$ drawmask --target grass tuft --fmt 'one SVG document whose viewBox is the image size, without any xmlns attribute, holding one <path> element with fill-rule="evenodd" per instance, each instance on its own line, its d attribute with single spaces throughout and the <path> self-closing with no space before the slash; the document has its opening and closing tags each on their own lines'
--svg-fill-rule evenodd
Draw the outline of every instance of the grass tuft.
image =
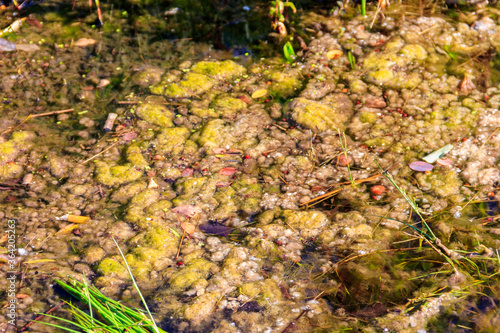
<svg viewBox="0 0 500 333">
<path fill-rule="evenodd" d="M 73 296 L 80 301 L 84 303 L 89 307 L 89 311 L 83 311 L 68 301 L 69 311 L 73 316 L 72 320 L 46 314 L 42 314 L 60 321 L 75 326 L 78 330 L 60 325 L 51 323 L 41 322 L 43 324 L 61 329 L 68 332 L 79 333 L 83 332 L 88 333 L 168 333 L 163 330 L 158 328 L 142 294 L 139 289 L 122 251 L 116 242 L 117 241 L 113 239 L 124 261 L 131 278 L 132 282 L 142 301 L 146 311 L 131 308 L 102 294 L 95 286 L 89 286 L 86 281 L 82 282 L 75 279 L 71 279 L 67 282 L 56 279 L 56 283 Z"/>
</svg>

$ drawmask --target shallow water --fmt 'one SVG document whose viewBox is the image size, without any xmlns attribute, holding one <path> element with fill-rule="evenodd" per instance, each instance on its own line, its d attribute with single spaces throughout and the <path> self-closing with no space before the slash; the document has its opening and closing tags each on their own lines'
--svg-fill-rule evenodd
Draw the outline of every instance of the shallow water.
<svg viewBox="0 0 500 333">
<path fill-rule="evenodd" d="M 1 52 L 0 193 L 2 227 L 0 269 L 13 279 L 0 281 L 2 304 L 15 300 L 15 326 L 21 328 L 68 296 L 54 286 L 54 278 L 88 280 L 109 296 L 140 307 L 140 301 L 111 237 L 118 241 L 160 327 L 169 332 L 317 332 L 346 331 L 379 332 L 494 332 L 497 323 L 499 248 L 498 210 L 500 95 L 497 63 L 500 31 L 496 6 L 448 7 L 443 4 L 393 4 L 374 20 L 375 4 L 369 5 L 366 18 L 356 9 L 296 2 L 299 12 L 288 18 L 297 60 L 288 64 L 282 56 L 283 40 L 271 30 L 266 3 L 185 1 L 165 2 L 102 2 L 104 26 L 99 27 L 95 7 L 91 13 L 87 2 L 48 1 L 19 12 L 10 7 L 1 11 L 0 29 L 26 17 L 19 30 L 1 36 L 16 44 L 17 52 Z M 454 147 L 428 172 L 413 171 L 410 164 L 451 143 Z M 11 332 L 8 306 L 0 314 L 0 331 Z M 17 234 L 15 259 L 9 258 L 9 229 Z M 91 217 L 80 225 L 64 219 L 65 214 Z M 28 332 L 60 332 L 35 322 Z M 118 114 L 110 132 L 102 130 L 110 113 Z M 65 306 L 54 313 L 68 317 Z"/>
</svg>

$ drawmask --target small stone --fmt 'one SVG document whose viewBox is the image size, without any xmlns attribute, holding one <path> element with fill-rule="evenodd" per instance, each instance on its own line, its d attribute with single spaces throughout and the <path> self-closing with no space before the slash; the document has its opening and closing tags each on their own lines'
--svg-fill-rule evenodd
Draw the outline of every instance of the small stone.
<svg viewBox="0 0 500 333">
<path fill-rule="evenodd" d="M 386 190 L 385 186 L 381 185 L 375 185 L 370 188 L 370 192 L 375 195 L 380 195 L 386 192 Z"/>
<path fill-rule="evenodd" d="M 411 170 L 423 172 L 430 171 L 433 169 L 433 165 L 430 164 L 426 162 L 420 161 L 414 161 L 416 162 L 412 162 L 409 166 Z"/>
<path fill-rule="evenodd" d="M 342 154 L 333 160 L 334 164 L 343 167 L 352 165 L 353 161 L 353 159 L 351 156 L 343 154 Z"/>
<path fill-rule="evenodd" d="M 369 98 L 364 104 L 364 106 L 372 108 L 385 108 L 387 105 L 385 101 L 381 98 Z"/>
</svg>

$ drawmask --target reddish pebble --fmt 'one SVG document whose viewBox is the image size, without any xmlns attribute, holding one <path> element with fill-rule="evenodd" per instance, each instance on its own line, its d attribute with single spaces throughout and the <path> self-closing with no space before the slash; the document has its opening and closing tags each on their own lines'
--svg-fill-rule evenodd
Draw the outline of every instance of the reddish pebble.
<svg viewBox="0 0 500 333">
<path fill-rule="evenodd" d="M 334 160 L 334 164 L 344 167 L 353 163 L 353 159 L 351 156 L 343 154 L 341 154 Z"/>
<path fill-rule="evenodd" d="M 234 175 L 238 170 L 232 167 L 227 167 L 220 170 L 219 169 L 219 174 L 223 175 L 230 176 Z"/>
<path fill-rule="evenodd" d="M 124 134 L 122 137 L 123 140 L 126 141 L 131 141 L 135 139 L 136 137 L 137 139 L 138 134 L 135 132 L 131 132 Z"/>
<path fill-rule="evenodd" d="M 385 186 L 381 185 L 375 185 L 370 188 L 370 192 L 375 195 L 380 195 L 384 193 L 385 193 L 386 189 Z"/>
<path fill-rule="evenodd" d="M 414 170 L 415 171 L 425 172 L 426 171 L 430 171 L 433 169 L 433 165 L 430 164 L 426 162 L 420 161 L 417 161 L 413 162 L 409 165 L 410 169 Z"/>
<path fill-rule="evenodd" d="M 219 155 L 224 154 L 226 153 L 226 149 L 222 148 L 214 148 L 213 150 L 214 154 Z"/>
<path fill-rule="evenodd" d="M 193 175 L 194 171 L 194 170 L 190 168 L 187 168 L 183 170 L 181 174 L 181 177 L 191 177 Z"/>
<path fill-rule="evenodd" d="M 437 163 L 443 166 L 449 166 L 453 165 L 453 162 L 451 160 L 447 159 L 437 159 Z"/>
</svg>

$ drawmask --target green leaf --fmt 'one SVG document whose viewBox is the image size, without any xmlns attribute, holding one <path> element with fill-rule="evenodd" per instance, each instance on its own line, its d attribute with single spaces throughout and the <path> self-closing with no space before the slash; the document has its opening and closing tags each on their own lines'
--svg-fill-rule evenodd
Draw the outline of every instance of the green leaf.
<svg viewBox="0 0 500 333">
<path fill-rule="evenodd" d="M 296 59 L 296 55 L 294 51 L 293 47 L 290 42 L 287 42 L 284 46 L 283 48 L 284 56 L 286 60 L 288 63 L 292 63 Z"/>
</svg>

